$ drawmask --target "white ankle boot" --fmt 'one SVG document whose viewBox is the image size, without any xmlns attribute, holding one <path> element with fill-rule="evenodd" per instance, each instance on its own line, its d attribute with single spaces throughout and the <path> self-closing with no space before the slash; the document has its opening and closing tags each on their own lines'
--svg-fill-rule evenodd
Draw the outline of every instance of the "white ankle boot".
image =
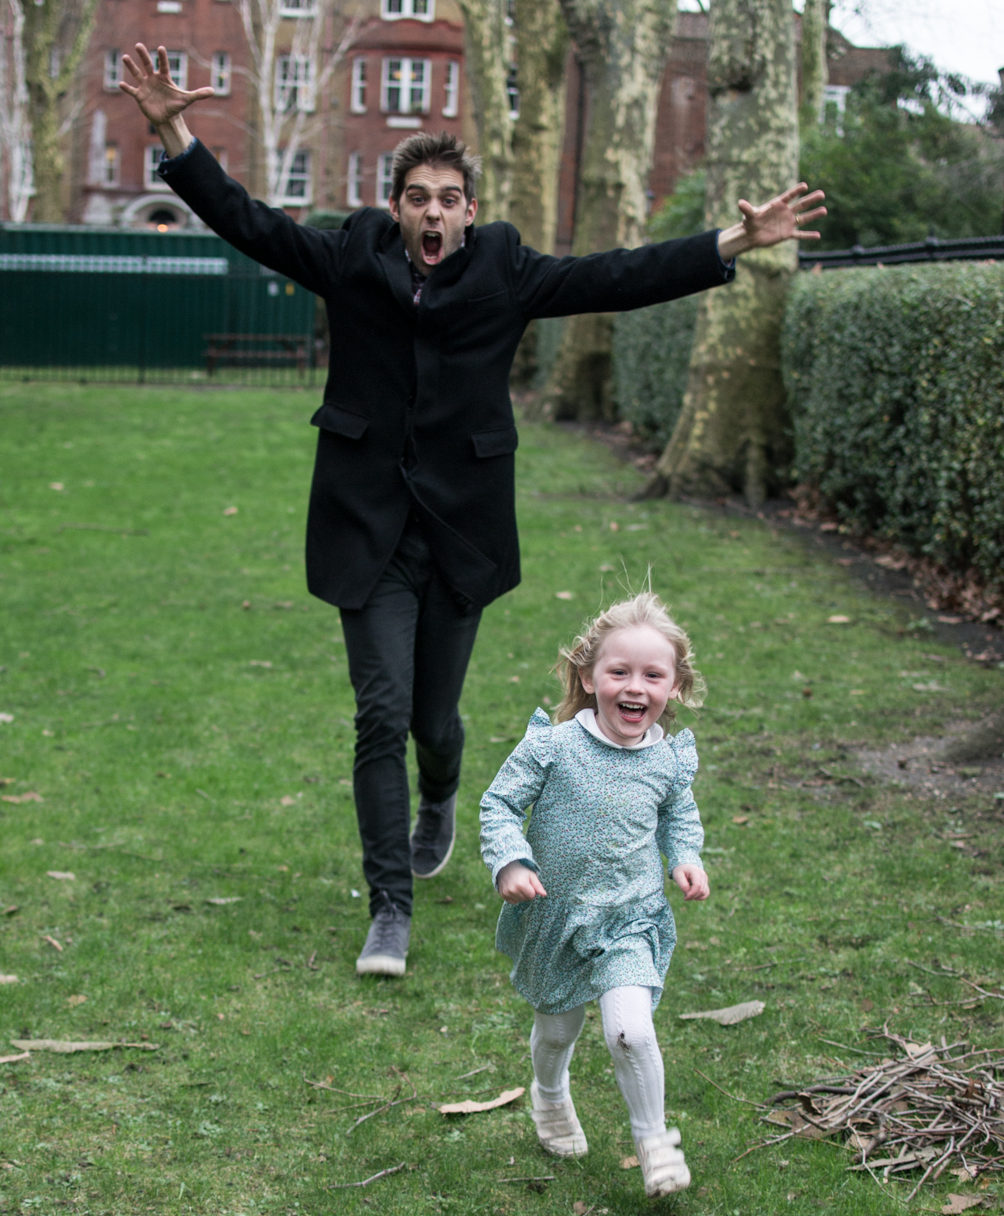
<svg viewBox="0 0 1004 1216">
<path fill-rule="evenodd" d="M 646 1195 L 652 1198 L 670 1195 L 686 1188 L 692 1179 L 682 1151 L 679 1147 L 681 1140 L 679 1131 L 674 1127 L 664 1133 L 639 1140 L 636 1145 L 638 1158 L 642 1171 Z"/>
<path fill-rule="evenodd" d="M 578 1157 L 586 1154 L 588 1145 L 571 1099 L 556 1103 L 549 1101 L 540 1095 L 536 1080 L 531 1085 L 532 1114 L 541 1146 L 548 1152 L 559 1157 Z"/>
</svg>

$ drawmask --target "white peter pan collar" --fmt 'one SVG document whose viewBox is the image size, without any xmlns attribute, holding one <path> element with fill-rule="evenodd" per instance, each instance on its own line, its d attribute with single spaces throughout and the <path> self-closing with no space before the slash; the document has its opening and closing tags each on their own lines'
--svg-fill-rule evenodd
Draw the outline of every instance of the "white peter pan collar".
<svg viewBox="0 0 1004 1216">
<path fill-rule="evenodd" d="M 664 737 L 664 730 L 660 724 L 654 723 L 641 738 L 638 742 L 628 747 L 609 739 L 601 730 L 596 720 L 595 710 L 591 708 L 584 708 L 576 713 L 575 718 L 589 733 L 600 741 L 611 747 L 623 750 L 640 750 L 654 745 L 662 741 Z"/>
</svg>

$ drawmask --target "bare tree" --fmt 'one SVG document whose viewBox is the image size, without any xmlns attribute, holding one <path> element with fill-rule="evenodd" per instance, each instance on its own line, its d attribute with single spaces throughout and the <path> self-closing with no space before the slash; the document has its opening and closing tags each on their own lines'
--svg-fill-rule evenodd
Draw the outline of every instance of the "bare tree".
<svg viewBox="0 0 1004 1216">
<path fill-rule="evenodd" d="M 582 69 L 588 113 L 580 176 L 573 253 L 641 244 L 647 216 L 647 184 L 654 144 L 656 106 L 668 47 L 675 21 L 676 7 L 661 0 L 560 0 Z M 570 318 L 565 325 L 561 348 L 544 397 L 544 409 L 560 418 L 610 417 L 613 411 L 610 376 L 612 317 L 596 314 Z"/>
<path fill-rule="evenodd" d="M 506 0 L 457 0 L 464 17 L 465 41 L 465 69 L 471 93 L 484 175 L 479 190 L 485 212 L 492 220 L 509 218 L 509 205 L 513 156 L 513 109 L 510 93 L 510 75 L 515 59 L 515 34 L 508 21 Z"/>
<path fill-rule="evenodd" d="M 828 81 L 828 70 L 826 50 L 830 8 L 830 0 L 804 0 L 801 24 L 801 40 L 800 55 L 802 87 L 799 108 L 799 130 L 806 131 L 820 122 L 823 111 L 824 90 Z"/>
<path fill-rule="evenodd" d="M 326 120 L 316 107 L 338 65 L 344 58 L 357 33 L 359 20 L 342 21 L 337 0 L 316 0 L 296 18 L 289 18 L 289 5 L 281 0 L 236 0 L 250 56 L 250 75 L 257 108 L 257 118 L 264 168 L 261 193 L 274 206 L 285 200 L 287 186 L 296 158 L 320 133 Z M 325 40 L 330 37 L 330 49 Z"/>
<path fill-rule="evenodd" d="M 31 159 L 31 131 L 28 113 L 28 93 L 26 79 L 26 57 L 24 39 L 25 18 L 22 0 L 6 0 L 3 40 L 0 44 L 0 176 L 3 182 L 7 216 L 12 222 L 20 223 L 26 221 L 30 199 L 34 189 Z"/>
<path fill-rule="evenodd" d="M 737 279 L 729 288 L 704 294 L 699 302 L 697 327 L 681 415 L 646 492 L 652 495 L 718 494 L 739 491 L 753 504 L 765 499 L 788 457 L 785 399 L 779 364 L 780 326 L 788 283 L 798 263 L 795 242 L 787 241 L 772 248 L 744 254 Z M 790 0 L 715 0 L 711 8 L 706 217 L 710 225 L 726 226 L 735 220 L 736 199 L 773 196 L 778 182 L 796 180 L 798 149 L 793 38 Z"/>
<path fill-rule="evenodd" d="M 39 222 L 61 222 L 65 216 L 66 168 L 63 137 L 72 119 L 73 87 L 91 35 L 97 0 L 5 0 L 6 16 L 3 47 L 0 56 L 0 155 L 6 168 L 6 196 L 11 218 L 20 221 L 30 217 Z"/>
</svg>

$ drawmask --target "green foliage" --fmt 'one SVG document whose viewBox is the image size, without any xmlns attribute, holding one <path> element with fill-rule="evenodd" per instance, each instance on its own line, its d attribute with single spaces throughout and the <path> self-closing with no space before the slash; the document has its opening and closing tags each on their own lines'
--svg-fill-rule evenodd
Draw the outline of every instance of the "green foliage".
<svg viewBox="0 0 1004 1216">
<path fill-rule="evenodd" d="M 986 720 L 999 701 L 1000 672 L 977 666 L 821 557 L 760 521 L 668 502 L 626 502 L 642 477 L 602 447 L 566 430 L 522 424 L 518 486 L 525 582 L 486 612 L 461 706 L 469 727 L 453 861 L 441 877 L 419 885 L 408 972 L 402 982 L 358 977 L 353 964 L 367 927 L 351 788 L 353 706 L 337 612 L 305 594 L 302 564 L 303 515 L 311 462 L 313 391 L 170 389 L 0 385 L 0 418 L 8 454 L 0 489 L 0 892 L 0 993 L 1 1108 L 0 1211 L 11 1216 L 565 1216 L 578 1209 L 628 1216 L 647 1210 L 637 1169 L 620 1168 L 633 1147 L 594 1009 L 573 1061 L 573 1092 L 592 1147 L 584 1160 L 559 1162 L 540 1153 L 525 1099 L 491 1112 L 446 1118 L 437 1107 L 529 1085 L 529 1010 L 513 992 L 492 934 L 499 905 L 477 850 L 477 802 L 536 705 L 556 702 L 556 648 L 628 581 L 639 588 L 647 569 L 693 637 L 711 693 L 700 715 L 684 714 L 702 749 L 696 793 L 707 825 L 712 898 L 700 906 L 673 899 L 681 940 L 656 1022 L 666 1060 L 668 1111 L 682 1129 L 694 1186 L 665 1210 L 708 1216 L 899 1216 L 916 1176 L 851 1174 L 845 1146 L 778 1137 L 761 1119 L 776 1089 L 846 1073 L 883 1045 L 868 1028 L 986 1048 L 1002 1042 L 991 962 L 1001 938 L 1000 818 L 992 795 L 963 784 L 943 801 L 866 772 L 855 750 L 942 731 L 946 719 Z M 948 1171 L 927 1183 L 917 1209 L 937 1211 L 958 1191 L 1000 1208 L 1000 1173 L 970 1185 Z M 758 999 L 762 1016 L 728 1028 L 678 1015 Z M 119 1050 L 20 1054 L 10 1039 L 125 1042 Z"/>
<path fill-rule="evenodd" d="M 994 234 L 1002 230 L 1002 197 L 1004 193 L 1004 151 L 987 133 L 967 122 L 954 121 L 944 110 L 965 91 L 964 82 L 940 76 L 927 59 L 911 60 L 900 51 L 893 51 L 890 72 L 875 74 L 851 90 L 842 119 L 831 113 L 827 121 L 803 134 L 799 171 L 804 180 L 820 185 L 826 190 L 828 211 L 820 248 L 835 249 L 914 242 L 933 236 L 945 239 Z"/>
<path fill-rule="evenodd" d="M 690 356 L 695 332 L 698 298 L 692 296 L 637 311 L 617 314 L 614 319 L 612 373 L 619 418 L 629 423 L 645 448 L 654 452 L 661 451 L 671 436 L 680 412 L 687 383 Z"/>
<path fill-rule="evenodd" d="M 629 423 L 646 450 L 660 452 L 673 433 L 683 402 L 695 329 L 698 301 L 694 296 L 641 310 L 618 314 L 614 317 L 612 371 L 615 398 L 619 418 Z M 704 207 L 706 173 L 702 169 L 687 176 L 649 222 L 649 236 L 656 242 L 690 235 L 705 228 Z"/>
<path fill-rule="evenodd" d="M 887 538 L 961 576 L 973 570 L 990 588 L 1004 589 L 1004 268 L 994 264 L 947 265 L 860 269 L 797 277 L 790 294 L 782 336 L 783 374 L 794 417 L 797 473 L 854 530 Z"/>
</svg>

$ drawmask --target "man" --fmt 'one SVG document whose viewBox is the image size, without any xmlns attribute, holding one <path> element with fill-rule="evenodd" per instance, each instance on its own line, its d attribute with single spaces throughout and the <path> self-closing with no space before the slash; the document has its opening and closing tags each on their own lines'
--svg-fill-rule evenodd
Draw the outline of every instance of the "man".
<svg viewBox="0 0 1004 1216">
<path fill-rule="evenodd" d="M 454 845 L 456 796 L 464 737 L 458 706 L 482 608 L 520 581 L 513 478 L 517 438 L 508 388 L 509 370 L 523 331 L 532 318 L 641 307 L 728 282 L 736 254 L 791 238 L 819 238 L 798 226 L 825 214 L 821 193 L 800 184 L 759 208 L 741 200 L 741 222 L 685 240 L 579 258 L 554 258 L 524 247 L 510 224 L 496 223 L 475 229 L 477 162 L 455 138 L 418 133 L 404 140 L 395 154 L 389 211 L 364 207 L 336 231 L 311 229 L 251 198 L 191 134 L 182 111 L 214 90 L 182 91 L 172 83 L 163 46 L 156 65 L 141 43 L 134 57 L 122 56 L 131 81 L 119 83 L 154 127 L 166 149 L 160 175 L 206 224 L 241 251 L 324 298 L 330 329 L 329 371 L 322 404 L 311 421 L 319 430 L 307 525 L 307 574 L 309 591 L 340 609 L 357 709 L 354 792 L 373 922 L 356 965 L 359 973 L 401 975 L 405 971 L 412 906 L 412 877 L 431 878 L 444 868 Z M 406 754 L 409 732 L 415 741 L 420 801 L 412 835 Z"/>
</svg>

